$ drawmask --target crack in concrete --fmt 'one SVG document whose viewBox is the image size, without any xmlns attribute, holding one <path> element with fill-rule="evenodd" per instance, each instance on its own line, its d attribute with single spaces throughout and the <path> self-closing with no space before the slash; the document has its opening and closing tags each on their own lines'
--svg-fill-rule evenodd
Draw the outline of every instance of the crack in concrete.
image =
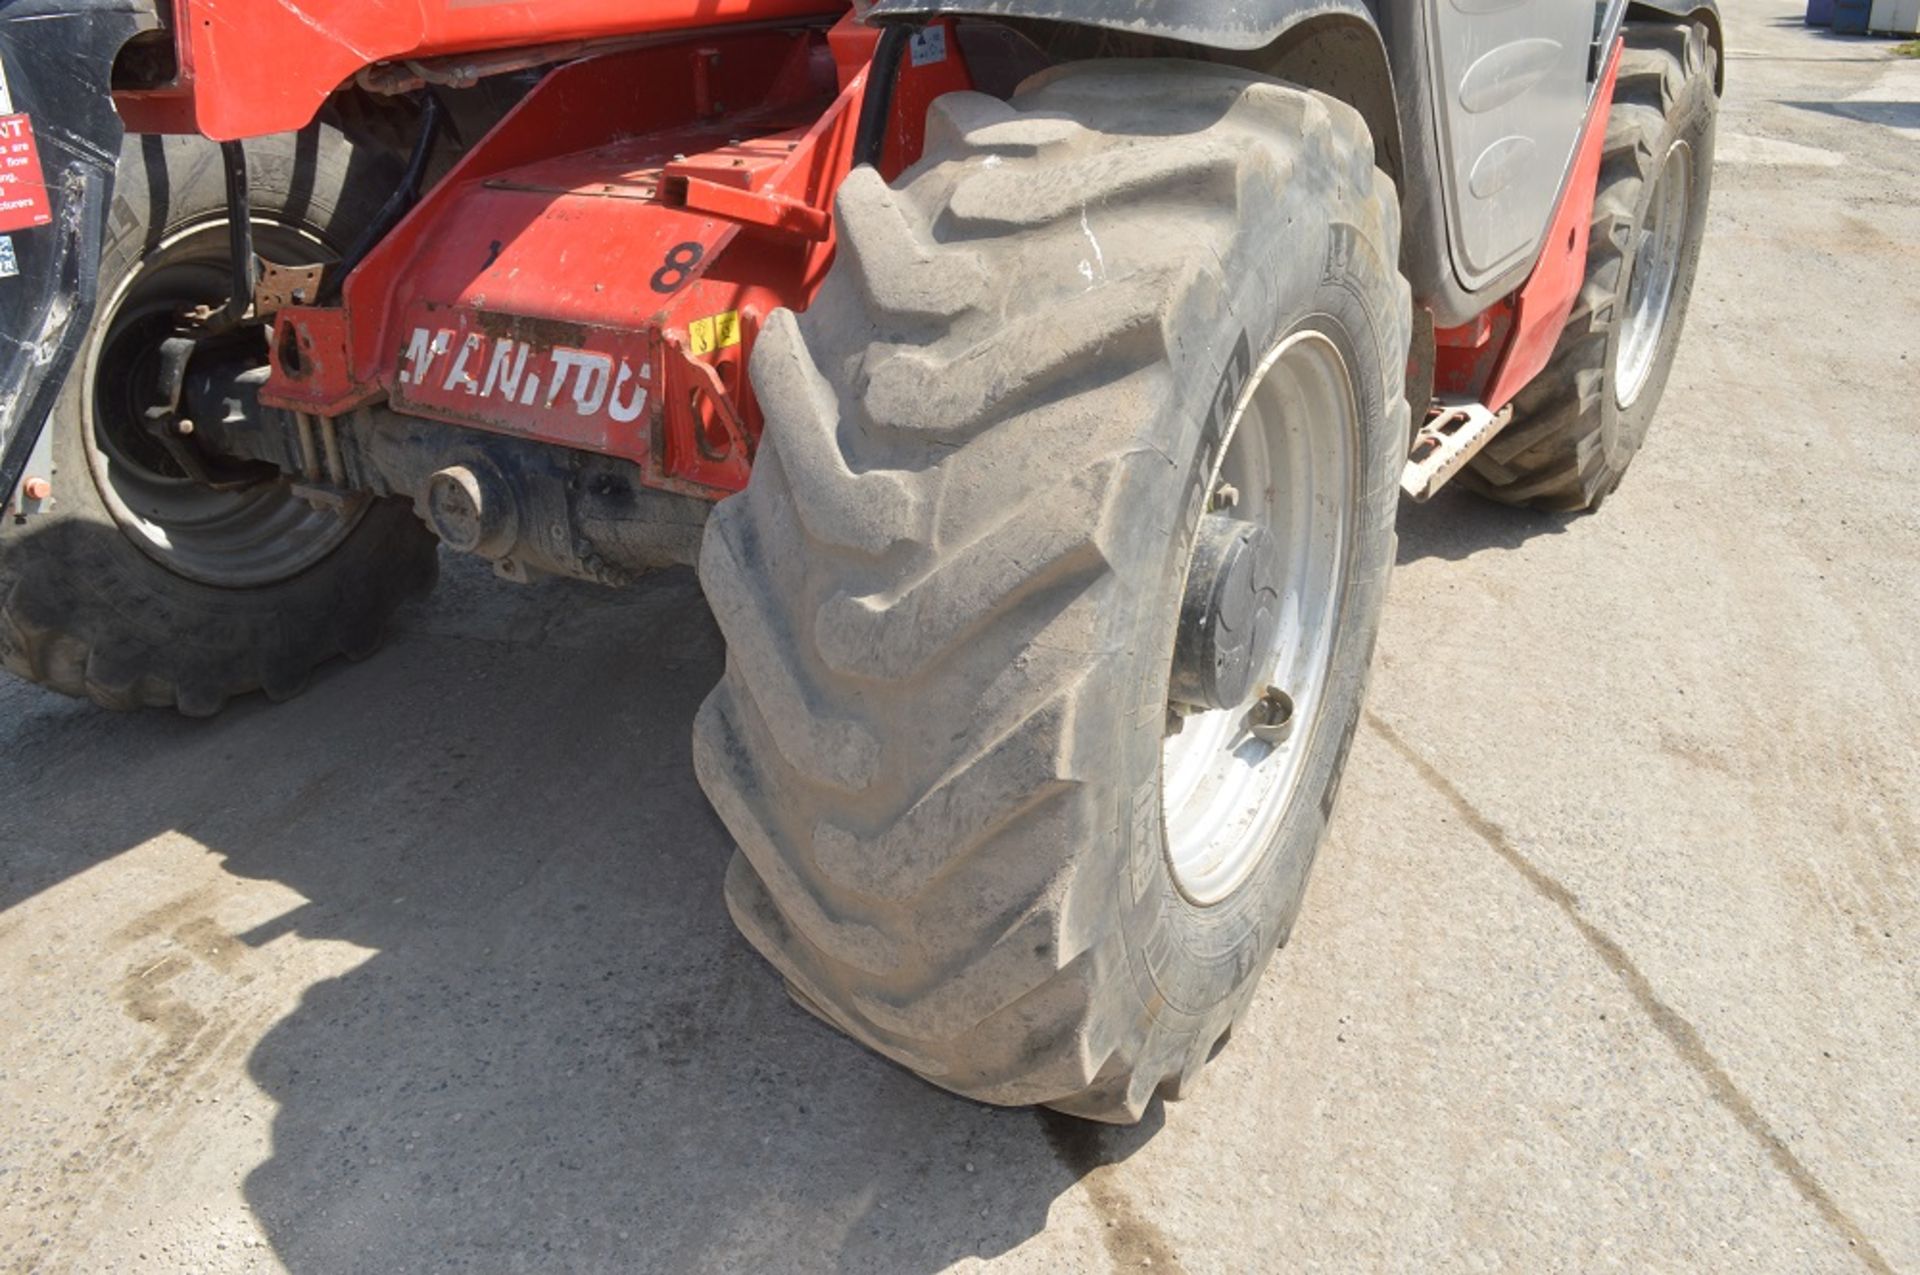
<svg viewBox="0 0 1920 1275">
<path fill-rule="evenodd" d="M 1369 709 L 1366 722 L 1436 791 L 1489 847 L 1519 873 L 1535 891 L 1557 907 L 1627 990 L 1680 1058 L 1706 1085 L 1709 1092 L 1760 1146 L 1798 1192 L 1853 1249 L 1864 1265 L 1878 1275 L 1892 1275 L 1894 1268 L 1768 1122 L 1708 1049 L 1698 1029 L 1663 999 L 1621 945 L 1582 914 L 1578 896 L 1521 853 L 1510 840 L 1504 828 L 1490 819 L 1383 719 Z"/>
</svg>

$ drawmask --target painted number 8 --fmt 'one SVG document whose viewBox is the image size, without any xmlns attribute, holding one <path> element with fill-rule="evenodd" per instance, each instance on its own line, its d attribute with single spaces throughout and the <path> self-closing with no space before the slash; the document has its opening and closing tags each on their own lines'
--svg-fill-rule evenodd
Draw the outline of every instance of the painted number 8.
<svg viewBox="0 0 1920 1275">
<path fill-rule="evenodd" d="M 660 293 L 673 293 L 685 284 L 694 267 L 698 265 L 704 256 L 704 245 L 694 241 L 686 241 L 676 245 L 666 253 L 664 265 L 652 275 L 650 283 L 653 290 Z"/>
</svg>

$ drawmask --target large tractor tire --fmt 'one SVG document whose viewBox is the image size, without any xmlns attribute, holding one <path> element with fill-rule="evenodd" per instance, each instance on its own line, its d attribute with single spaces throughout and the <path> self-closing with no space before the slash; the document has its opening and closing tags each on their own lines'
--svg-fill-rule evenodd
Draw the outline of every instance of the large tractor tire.
<svg viewBox="0 0 1920 1275">
<path fill-rule="evenodd" d="M 1585 283 L 1549 364 L 1514 400 L 1515 420 L 1473 460 L 1469 483 L 1499 502 L 1560 511 L 1594 509 L 1616 489 L 1643 442 L 1669 376 L 1696 274 L 1710 190 L 1717 108 L 1717 54 L 1702 23 L 1629 22 L 1605 143 Z"/>
<path fill-rule="evenodd" d="M 1135 1122 L 1157 1093 L 1175 1097 L 1228 1032 L 1293 923 L 1359 714 L 1394 546 L 1393 519 L 1410 418 L 1402 393 L 1412 311 L 1398 262 L 1399 206 L 1359 114 L 1325 96 L 1222 68 L 1190 63 L 1096 62 L 1044 72 L 1008 102 L 960 93 L 934 105 L 925 158 L 891 189 L 869 168 L 851 174 L 838 196 L 841 253 L 813 308 L 769 317 L 752 364 L 768 427 L 748 490 L 718 506 L 704 544 L 700 576 L 728 642 L 728 669 L 696 721 L 697 773 L 740 847 L 726 881 L 732 916 L 808 1009 L 939 1086 L 994 1104 L 1043 1104 L 1100 1121 Z"/>
<path fill-rule="evenodd" d="M 271 474 L 229 491 L 202 485 L 144 426 L 144 413 L 158 398 L 160 348 L 185 308 L 224 304 L 229 290 L 225 184 L 217 147 L 199 138 L 129 137 L 121 158 L 103 258 L 96 318 L 51 418 L 53 508 L 0 533 L 0 664 L 30 681 L 110 707 L 173 706 L 190 715 L 211 715 L 233 696 L 258 689 L 281 699 L 302 689 L 314 668 L 336 655 L 362 656 L 379 645 L 387 619 L 401 602 L 432 587 L 437 569 L 436 543 L 403 502 L 368 502 L 340 512 L 314 508 Z M 258 252 L 290 264 L 329 259 L 372 217 L 391 188 L 391 174 L 371 171 L 337 132 L 318 130 L 246 144 Z"/>
</svg>

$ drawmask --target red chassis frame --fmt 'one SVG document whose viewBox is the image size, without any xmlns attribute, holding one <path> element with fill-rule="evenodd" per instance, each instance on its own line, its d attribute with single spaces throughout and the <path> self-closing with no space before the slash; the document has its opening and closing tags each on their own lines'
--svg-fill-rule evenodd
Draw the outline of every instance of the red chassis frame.
<svg viewBox="0 0 1920 1275">
<path fill-rule="evenodd" d="M 647 485 L 714 499 L 745 487 L 761 423 L 745 372 L 746 355 L 765 316 L 775 308 L 807 306 L 834 254 L 831 197 L 849 168 L 877 33 L 846 19 L 832 29 L 720 31 L 690 42 L 597 55 L 557 68 L 453 169 L 347 279 L 340 307 L 287 307 L 276 318 L 274 373 L 262 400 L 286 409 L 334 417 L 384 397 L 403 412 L 634 460 Z M 939 95 L 972 86 L 946 25 L 937 23 L 904 53 L 881 168 L 893 175 L 919 155 L 927 106 Z"/>
<path fill-rule="evenodd" d="M 764 317 L 777 307 L 806 308 L 834 255 L 832 196 L 849 168 L 878 38 L 833 0 L 669 0 L 623 16 L 603 0 L 554 0 L 533 19 L 514 3 L 474 28 L 472 0 L 427 0 L 355 0 L 324 31 L 274 32 L 290 10 L 249 0 L 176 0 L 184 36 L 179 82 L 171 88 L 119 98 L 135 127 L 182 127 L 225 137 L 304 125 L 342 79 L 365 69 L 367 54 L 419 58 L 576 41 L 592 52 L 557 67 L 425 197 L 347 279 L 339 306 L 289 306 L 276 316 L 272 378 L 261 396 L 270 406 L 335 417 L 384 399 L 406 413 L 635 461 L 647 485 L 713 500 L 745 487 L 762 425 L 745 362 Z M 1543 368 L 1578 296 L 1619 47 L 1614 47 L 1542 255 L 1526 284 L 1465 326 L 1436 333 L 1435 392 L 1500 407 Z M 926 109 L 938 95 L 972 86 L 951 26 L 939 21 L 915 37 L 901 64 L 880 167 L 891 178 L 920 155 Z M 279 38 L 314 51 L 272 87 L 244 55 Z M 368 10 L 414 20 L 364 28 Z M 820 14 L 843 14 L 829 31 Z"/>
</svg>

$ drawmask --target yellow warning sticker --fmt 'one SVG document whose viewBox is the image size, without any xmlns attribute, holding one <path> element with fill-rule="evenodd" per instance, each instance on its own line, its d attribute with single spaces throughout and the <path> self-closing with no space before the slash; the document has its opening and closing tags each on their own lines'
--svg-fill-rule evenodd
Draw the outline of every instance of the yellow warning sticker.
<svg viewBox="0 0 1920 1275">
<path fill-rule="evenodd" d="M 737 310 L 725 312 L 689 323 L 688 344 L 690 353 L 697 356 L 707 355 L 717 350 L 739 345 L 741 341 L 739 314 Z"/>
</svg>

